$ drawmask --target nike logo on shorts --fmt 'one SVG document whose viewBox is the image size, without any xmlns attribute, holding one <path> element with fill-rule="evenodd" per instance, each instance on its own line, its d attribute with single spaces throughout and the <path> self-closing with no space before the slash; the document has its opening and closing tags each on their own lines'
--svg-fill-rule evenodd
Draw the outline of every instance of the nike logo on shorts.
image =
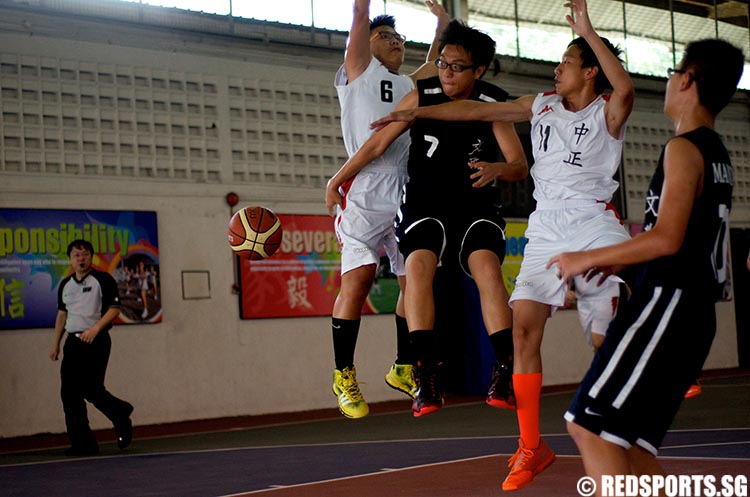
<svg viewBox="0 0 750 497">
<path fill-rule="evenodd" d="M 602 417 L 603 415 L 594 411 L 593 411 L 588 407 L 586 407 L 584 411 L 585 413 L 586 414 L 591 416 Z"/>
</svg>

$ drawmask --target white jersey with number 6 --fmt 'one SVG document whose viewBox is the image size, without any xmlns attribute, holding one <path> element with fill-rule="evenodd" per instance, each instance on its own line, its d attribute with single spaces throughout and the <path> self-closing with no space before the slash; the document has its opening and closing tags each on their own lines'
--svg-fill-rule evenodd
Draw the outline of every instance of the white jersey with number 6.
<svg viewBox="0 0 750 497">
<path fill-rule="evenodd" d="M 366 70 L 349 84 L 344 65 L 340 67 L 335 78 L 335 85 L 339 98 L 341 110 L 341 121 L 344 143 L 349 157 L 353 156 L 362 144 L 369 138 L 373 131 L 369 127 L 370 123 L 389 114 L 403 97 L 415 87 L 409 76 L 392 73 L 376 59 L 372 59 Z M 405 132 L 391 144 L 383 155 L 368 165 L 364 171 L 392 174 L 405 175 L 410 143 L 409 134 Z"/>
</svg>

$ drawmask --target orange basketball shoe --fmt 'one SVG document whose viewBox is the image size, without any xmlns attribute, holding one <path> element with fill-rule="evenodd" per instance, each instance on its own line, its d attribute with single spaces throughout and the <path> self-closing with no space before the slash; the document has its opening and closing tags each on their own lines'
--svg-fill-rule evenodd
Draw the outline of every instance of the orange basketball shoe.
<svg viewBox="0 0 750 497">
<path fill-rule="evenodd" d="M 697 381 L 692 385 L 691 385 L 685 394 L 684 399 L 688 399 L 701 395 L 702 391 L 702 387 L 698 381 Z"/>
<path fill-rule="evenodd" d="M 520 489 L 532 483 L 534 477 L 552 464 L 556 457 L 554 453 L 547 445 L 543 438 L 540 437 L 538 448 L 530 449 L 526 448 L 519 438 L 519 448 L 512 458 L 513 465 L 508 475 L 502 484 L 503 491 L 511 491 Z"/>
</svg>

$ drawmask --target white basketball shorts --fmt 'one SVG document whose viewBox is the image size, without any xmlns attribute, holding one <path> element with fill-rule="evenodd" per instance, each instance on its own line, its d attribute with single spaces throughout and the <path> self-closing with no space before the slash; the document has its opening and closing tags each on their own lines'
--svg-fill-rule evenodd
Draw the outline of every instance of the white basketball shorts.
<svg viewBox="0 0 750 497">
<path fill-rule="evenodd" d="M 407 180 L 407 176 L 362 171 L 341 190 L 344 200 L 343 208 L 337 214 L 334 226 L 341 248 L 341 273 L 343 274 L 358 267 L 371 264 L 379 265 L 381 253 L 384 250 L 390 262 L 391 272 L 398 276 L 405 276 L 404 258 L 399 252 L 394 232 L 394 222 L 398 209 L 403 187 Z"/>
<path fill-rule="evenodd" d="M 630 236 L 613 209 L 607 203 L 585 200 L 538 202 L 536 210 L 531 214 L 525 236 L 528 240 L 514 290 L 510 298 L 510 306 L 516 300 L 530 300 L 550 305 L 552 314 L 565 303 L 566 283 L 557 277 L 554 266 L 546 270 L 546 265 L 550 258 L 561 253 L 586 250 L 612 245 L 628 240 Z M 585 313 L 580 316 L 584 328 L 590 327 L 603 334 L 607 327 L 600 322 L 606 319 L 607 325 L 612 316 L 611 311 L 607 311 L 613 297 L 619 296 L 619 284 L 623 280 L 613 275 L 600 286 L 596 286 L 596 280 L 586 283 L 582 275 L 574 279 L 579 306 Z"/>
</svg>

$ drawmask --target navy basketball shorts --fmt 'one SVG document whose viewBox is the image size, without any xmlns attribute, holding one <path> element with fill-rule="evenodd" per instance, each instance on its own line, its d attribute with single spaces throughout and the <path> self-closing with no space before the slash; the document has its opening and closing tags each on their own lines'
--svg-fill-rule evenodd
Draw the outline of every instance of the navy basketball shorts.
<svg viewBox="0 0 750 497">
<path fill-rule="evenodd" d="M 622 307 L 610 325 L 604 343 L 596 355 L 578 390 L 565 418 L 610 442 L 628 449 L 636 444 L 655 456 L 677 412 L 687 390 L 699 375 L 710 349 L 716 330 L 715 304 L 699 290 L 684 291 L 679 289 L 662 287 L 639 287 Z"/>
</svg>

